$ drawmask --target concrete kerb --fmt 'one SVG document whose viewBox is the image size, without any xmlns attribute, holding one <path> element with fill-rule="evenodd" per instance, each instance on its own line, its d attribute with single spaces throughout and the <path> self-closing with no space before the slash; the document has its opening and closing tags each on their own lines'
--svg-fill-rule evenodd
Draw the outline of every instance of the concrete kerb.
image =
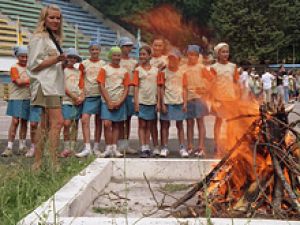
<svg viewBox="0 0 300 225">
<path fill-rule="evenodd" d="M 178 180 L 197 181 L 205 176 L 219 160 L 178 159 L 126 159 L 97 159 L 73 178 L 52 197 L 18 223 L 18 225 L 58 224 L 69 225 L 102 225 L 115 224 L 120 225 L 124 224 L 153 225 L 180 225 L 185 224 L 190 225 L 207 224 L 207 218 L 190 218 L 186 219 L 164 218 L 128 218 L 124 218 L 94 217 L 81 217 L 92 202 L 96 199 L 99 194 L 112 179 L 117 180 L 123 180 L 126 173 L 126 179 L 131 180 L 144 180 L 143 174 L 146 175 L 149 181 L 160 180 L 174 181 Z M 266 225 L 270 224 L 283 225 L 289 224 L 294 225 L 299 224 L 299 221 L 286 221 L 272 220 L 217 218 L 212 218 L 213 225 L 246 225 Z"/>
</svg>

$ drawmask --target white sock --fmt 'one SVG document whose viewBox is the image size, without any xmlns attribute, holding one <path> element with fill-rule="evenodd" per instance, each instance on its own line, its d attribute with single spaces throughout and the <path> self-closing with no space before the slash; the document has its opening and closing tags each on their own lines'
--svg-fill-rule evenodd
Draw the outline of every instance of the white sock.
<svg viewBox="0 0 300 225">
<path fill-rule="evenodd" d="M 64 144 L 64 149 L 66 149 L 70 150 L 70 141 L 65 141 Z"/>
<path fill-rule="evenodd" d="M 7 148 L 12 149 L 13 147 L 13 142 L 8 142 Z"/>
<path fill-rule="evenodd" d="M 112 145 L 106 145 L 105 147 L 105 151 L 109 151 L 112 147 Z"/>
<path fill-rule="evenodd" d="M 141 148 L 142 152 L 143 151 L 147 150 L 147 145 L 142 145 Z"/>
<path fill-rule="evenodd" d="M 35 144 L 33 143 L 31 143 L 31 149 L 35 149 Z"/>
<path fill-rule="evenodd" d="M 25 145 L 24 142 L 26 140 L 20 139 L 19 142 L 19 149 L 21 149 L 25 148 L 26 143 Z"/>
<path fill-rule="evenodd" d="M 94 151 L 98 151 L 99 149 L 99 142 L 95 142 L 94 145 L 93 149 Z"/>
<path fill-rule="evenodd" d="M 90 152 L 91 148 L 91 144 L 89 143 L 85 143 L 85 149 L 89 150 Z"/>
<path fill-rule="evenodd" d="M 117 146 L 118 145 L 114 144 L 110 146 L 113 146 L 111 147 L 113 151 L 117 150 Z"/>
</svg>

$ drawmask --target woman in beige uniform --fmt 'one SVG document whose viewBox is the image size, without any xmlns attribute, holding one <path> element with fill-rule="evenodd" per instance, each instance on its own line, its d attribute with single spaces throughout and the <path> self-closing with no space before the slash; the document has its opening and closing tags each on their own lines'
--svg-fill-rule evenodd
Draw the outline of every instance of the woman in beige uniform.
<svg viewBox="0 0 300 225">
<path fill-rule="evenodd" d="M 41 158 L 46 136 L 49 137 L 49 152 L 50 150 L 53 165 L 57 167 L 57 160 L 56 151 L 59 144 L 59 137 L 61 129 L 63 125 L 63 119 L 61 107 L 62 103 L 61 97 L 65 95 L 63 69 L 62 62 L 66 60 L 66 56 L 58 51 L 57 47 L 54 42 L 50 37 L 50 31 L 58 43 L 62 42 L 63 25 L 62 16 L 60 8 L 55 5 L 49 5 L 42 8 L 36 30 L 30 40 L 28 50 L 28 73 L 30 77 L 31 101 L 31 105 L 42 107 L 41 132 L 37 132 L 39 142 L 37 145 L 33 169 L 39 169 L 41 165 Z"/>
</svg>

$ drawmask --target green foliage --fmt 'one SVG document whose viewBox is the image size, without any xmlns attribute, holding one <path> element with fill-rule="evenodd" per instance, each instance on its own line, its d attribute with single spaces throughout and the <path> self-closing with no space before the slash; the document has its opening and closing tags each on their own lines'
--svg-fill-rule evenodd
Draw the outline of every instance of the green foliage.
<svg viewBox="0 0 300 225">
<path fill-rule="evenodd" d="M 297 8 L 300 10 L 298 1 L 298 6 L 295 5 L 294 1 L 276 0 L 260 0 L 254 1 L 244 0 L 240 1 L 234 0 L 215 0 L 212 7 L 211 23 L 216 32 L 216 38 L 220 41 L 225 41 L 229 43 L 231 47 L 231 52 L 236 61 L 241 61 L 244 59 L 248 59 L 251 61 L 264 63 L 266 60 L 276 62 L 277 58 L 277 50 L 281 57 L 286 57 L 282 50 L 285 50 L 296 41 L 293 28 L 300 26 L 295 23 L 294 13 L 291 16 L 291 12 L 295 12 Z M 290 50 L 286 52 L 291 52 L 291 48 Z"/>
<path fill-rule="evenodd" d="M 122 18 L 130 16 L 136 13 L 141 13 L 162 4 L 170 4 L 176 7 L 180 11 L 181 11 L 183 15 L 186 20 L 192 20 L 202 25 L 205 25 L 209 19 L 211 2 L 210 0 L 116 0 L 112 1 L 108 0 L 86 0 L 91 4 L 98 9 L 107 16 L 119 20 Z"/>
<path fill-rule="evenodd" d="M 71 158 L 61 161 L 61 168 L 59 172 L 56 172 L 50 169 L 50 163 L 46 159 L 40 172 L 35 172 L 31 171 L 32 160 L 19 157 L 8 162 L 10 164 L 1 164 L 4 162 L 1 162 L 0 171 L 0 225 L 14 225 L 26 215 L 32 211 L 36 207 L 45 201 L 67 182 L 70 178 L 76 174 L 89 164 L 93 160 L 91 159 L 84 161 L 80 161 L 74 158 Z M 9 161 L 2 160 L 6 163 Z"/>
</svg>

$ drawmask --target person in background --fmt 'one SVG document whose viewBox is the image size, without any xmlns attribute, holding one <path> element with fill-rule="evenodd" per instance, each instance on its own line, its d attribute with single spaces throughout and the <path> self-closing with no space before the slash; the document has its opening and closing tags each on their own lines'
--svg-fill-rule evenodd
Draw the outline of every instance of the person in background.
<svg viewBox="0 0 300 225">
<path fill-rule="evenodd" d="M 37 134 L 36 138 L 38 141 L 35 154 L 35 162 L 32 168 L 36 170 L 40 168 L 42 162 L 41 158 L 47 137 L 49 141 L 49 149 L 52 160 L 52 164 L 55 169 L 58 169 L 57 152 L 59 144 L 60 131 L 63 125 L 62 107 L 62 98 L 65 94 L 63 68 L 66 58 L 65 54 L 61 54 L 54 42 L 61 43 L 63 35 L 63 19 L 61 11 L 59 7 L 55 5 L 49 5 L 42 8 L 36 30 L 29 41 L 28 50 L 28 57 L 27 70 L 30 77 L 31 105 L 42 107 L 41 124 L 41 130 Z M 52 33 L 54 37 L 52 40 L 50 33 Z"/>
<path fill-rule="evenodd" d="M 101 96 L 97 80 L 98 74 L 100 70 L 106 63 L 100 59 L 101 45 L 96 41 L 91 41 L 89 44 L 89 48 L 90 58 L 85 60 L 80 64 L 79 68 L 82 72 L 84 77 L 84 92 L 85 98 L 83 104 L 81 119 L 84 145 L 84 147 L 81 152 L 76 154 L 76 157 L 87 157 L 93 153 L 97 156 L 102 155 L 99 149 L 99 145 L 101 137 L 102 129 L 102 121 L 100 116 L 101 108 Z M 91 146 L 90 121 L 92 115 L 95 115 L 95 122 L 94 145 L 92 150 Z"/>
<path fill-rule="evenodd" d="M 272 81 L 276 78 L 269 72 L 271 71 L 267 68 L 264 74 L 263 74 L 261 79 L 263 91 L 263 97 L 264 101 L 267 105 L 268 108 L 272 107 L 271 106 L 271 95 Z"/>
<path fill-rule="evenodd" d="M 286 73 L 284 73 L 283 76 L 282 85 L 283 83 L 284 98 L 284 102 L 286 105 L 289 101 L 289 75 Z"/>
<path fill-rule="evenodd" d="M 129 154 L 133 154 L 138 152 L 136 150 L 130 147 L 129 142 L 130 135 L 131 131 L 131 117 L 135 114 L 134 109 L 134 87 L 129 87 L 129 92 L 125 102 L 126 106 L 126 109 L 127 119 L 124 123 L 120 123 L 120 135 L 118 143 L 118 147 L 120 151 L 124 151 Z M 120 64 L 121 67 L 125 68 L 130 76 L 129 80 L 132 81 L 133 79 L 133 72 L 137 65 L 137 61 L 129 56 L 130 53 L 133 47 L 133 43 L 131 39 L 127 37 L 121 37 L 119 43 L 122 52 Z"/>
<path fill-rule="evenodd" d="M 120 67 L 121 53 L 121 49 L 118 47 L 112 47 L 108 54 L 108 58 L 110 61 L 110 63 L 101 68 L 97 80 L 99 83 L 101 93 L 103 98 L 103 102 L 101 110 L 101 116 L 103 120 L 104 125 L 105 145 L 106 143 L 105 150 L 101 155 L 101 157 L 108 157 L 112 156 L 121 157 L 124 155 L 118 150 L 117 142 L 119 137 L 120 124 L 127 120 L 126 105 L 125 101 L 128 94 L 129 74 L 125 68 Z"/>
<path fill-rule="evenodd" d="M 277 83 L 276 74 L 273 70 L 271 73 L 274 79 L 272 80 L 271 95 L 271 102 L 275 104 L 276 104 L 277 100 L 277 93 L 278 95 L 277 88 Z"/>
<path fill-rule="evenodd" d="M 276 81 L 277 85 L 277 92 L 279 97 L 284 100 L 285 96 L 284 93 L 283 82 L 283 78 L 286 73 L 286 71 L 284 67 L 284 65 L 281 65 L 277 73 L 276 77 L 277 83 Z"/>
<path fill-rule="evenodd" d="M 14 53 L 17 58 L 18 62 L 10 68 L 10 74 L 12 83 L 10 85 L 10 91 L 7 109 L 7 115 L 12 117 L 12 118 L 8 134 L 8 143 L 6 149 L 2 152 L 1 157 L 7 157 L 12 156 L 13 152 L 13 145 L 17 131 L 19 125 L 20 125 L 19 136 L 19 149 L 18 154 L 25 154 L 27 150 L 26 145 L 27 121 L 29 120 L 30 112 L 30 99 L 29 78 L 26 72 L 27 56 L 27 47 L 23 46 L 18 46 L 14 48 Z"/>
<path fill-rule="evenodd" d="M 296 87 L 296 81 L 293 73 L 294 73 L 292 69 L 291 72 L 290 70 L 288 74 L 289 90 L 289 100 L 292 101 L 293 101 L 295 97 Z"/>
<path fill-rule="evenodd" d="M 60 157 L 65 158 L 70 156 L 74 154 L 78 131 L 78 124 L 81 114 L 82 108 L 82 104 L 84 100 L 84 93 L 83 89 L 84 87 L 84 83 L 83 72 L 75 68 L 74 65 L 81 62 L 82 60 L 75 48 L 70 48 L 66 50 L 67 60 L 67 65 L 64 70 L 65 80 L 65 88 L 66 96 L 63 97 L 63 104 L 62 109 L 64 120 L 64 150 L 61 152 Z"/>
</svg>

